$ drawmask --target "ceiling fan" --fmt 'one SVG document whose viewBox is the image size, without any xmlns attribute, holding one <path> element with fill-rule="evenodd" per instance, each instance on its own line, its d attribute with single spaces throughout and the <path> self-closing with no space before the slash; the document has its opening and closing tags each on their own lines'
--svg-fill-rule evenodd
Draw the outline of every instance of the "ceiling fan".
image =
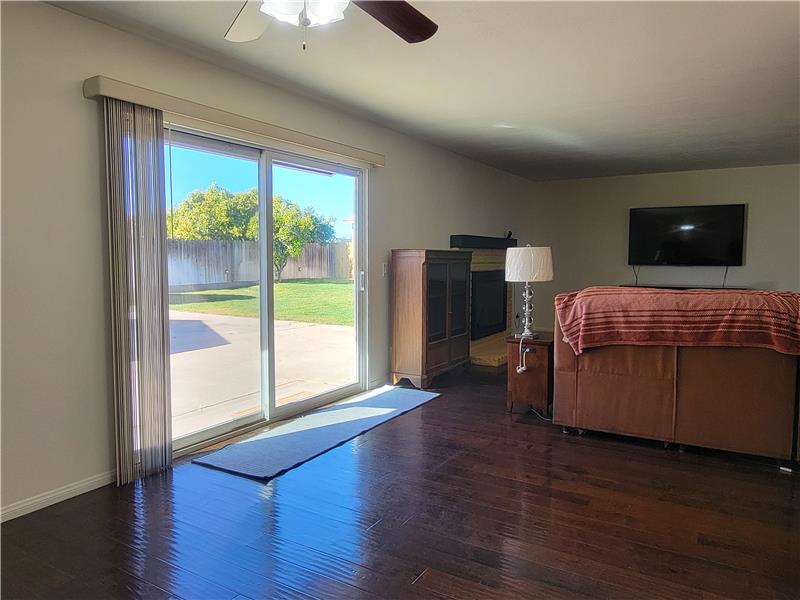
<svg viewBox="0 0 800 600">
<path fill-rule="evenodd" d="M 225 39 L 234 42 L 246 42 L 259 39 L 266 29 L 268 22 L 266 15 L 297 26 L 312 27 L 340 20 L 344 17 L 344 10 L 349 4 L 351 0 L 246 0 L 225 34 Z M 407 2 L 398 0 L 352 0 L 354 4 L 408 43 L 417 43 L 427 40 L 436 33 L 439 26 Z"/>
</svg>

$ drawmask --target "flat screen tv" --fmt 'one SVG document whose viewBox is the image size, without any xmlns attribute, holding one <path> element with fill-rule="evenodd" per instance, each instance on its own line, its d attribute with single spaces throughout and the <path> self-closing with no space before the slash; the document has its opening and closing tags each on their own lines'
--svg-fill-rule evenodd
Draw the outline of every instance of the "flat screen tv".
<svg viewBox="0 0 800 600">
<path fill-rule="evenodd" d="M 729 266 L 743 265 L 744 232 L 745 228 L 745 204 L 740 204 L 726 205 L 688 206 L 630 209 L 628 265 Z"/>
</svg>

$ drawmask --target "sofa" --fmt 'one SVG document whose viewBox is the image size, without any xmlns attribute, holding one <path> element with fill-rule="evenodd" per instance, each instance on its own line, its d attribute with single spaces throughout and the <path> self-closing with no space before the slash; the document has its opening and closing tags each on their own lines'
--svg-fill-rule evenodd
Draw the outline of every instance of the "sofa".
<svg viewBox="0 0 800 600">
<path fill-rule="evenodd" d="M 797 394 L 798 357 L 765 348 L 654 346 L 605 346 L 588 348 L 578 356 L 564 340 L 557 317 L 554 334 L 554 375 L 553 422 L 566 427 L 607 432 L 676 443 L 791 460 L 799 457 Z"/>
</svg>

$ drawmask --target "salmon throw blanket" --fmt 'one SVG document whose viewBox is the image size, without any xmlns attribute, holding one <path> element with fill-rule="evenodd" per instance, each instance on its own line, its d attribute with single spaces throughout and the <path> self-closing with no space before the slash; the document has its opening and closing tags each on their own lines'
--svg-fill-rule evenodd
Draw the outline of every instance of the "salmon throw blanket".
<svg viewBox="0 0 800 600">
<path fill-rule="evenodd" d="M 586 348 L 613 345 L 724 346 L 769 348 L 785 354 L 800 355 L 800 294 L 789 292 L 728 290 L 671 290 L 647 288 L 591 287 L 578 292 L 558 294 L 555 299 L 556 312 L 564 339 L 578 356 Z"/>
</svg>

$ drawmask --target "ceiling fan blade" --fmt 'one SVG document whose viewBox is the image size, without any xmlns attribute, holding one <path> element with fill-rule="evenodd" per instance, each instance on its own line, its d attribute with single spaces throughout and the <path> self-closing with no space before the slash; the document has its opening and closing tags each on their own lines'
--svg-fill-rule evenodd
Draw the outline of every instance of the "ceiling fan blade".
<svg viewBox="0 0 800 600">
<path fill-rule="evenodd" d="M 438 29 L 438 25 L 412 6 L 408 2 L 395 0 L 353 0 L 354 4 L 409 43 L 416 43 L 424 41 L 433 36 Z"/>
<path fill-rule="evenodd" d="M 260 0 L 246 0 L 240 9 L 224 36 L 227 41 L 236 42 L 247 42 L 259 39 L 263 34 L 267 27 L 268 21 L 266 17 L 259 9 L 261 2 Z"/>
</svg>

